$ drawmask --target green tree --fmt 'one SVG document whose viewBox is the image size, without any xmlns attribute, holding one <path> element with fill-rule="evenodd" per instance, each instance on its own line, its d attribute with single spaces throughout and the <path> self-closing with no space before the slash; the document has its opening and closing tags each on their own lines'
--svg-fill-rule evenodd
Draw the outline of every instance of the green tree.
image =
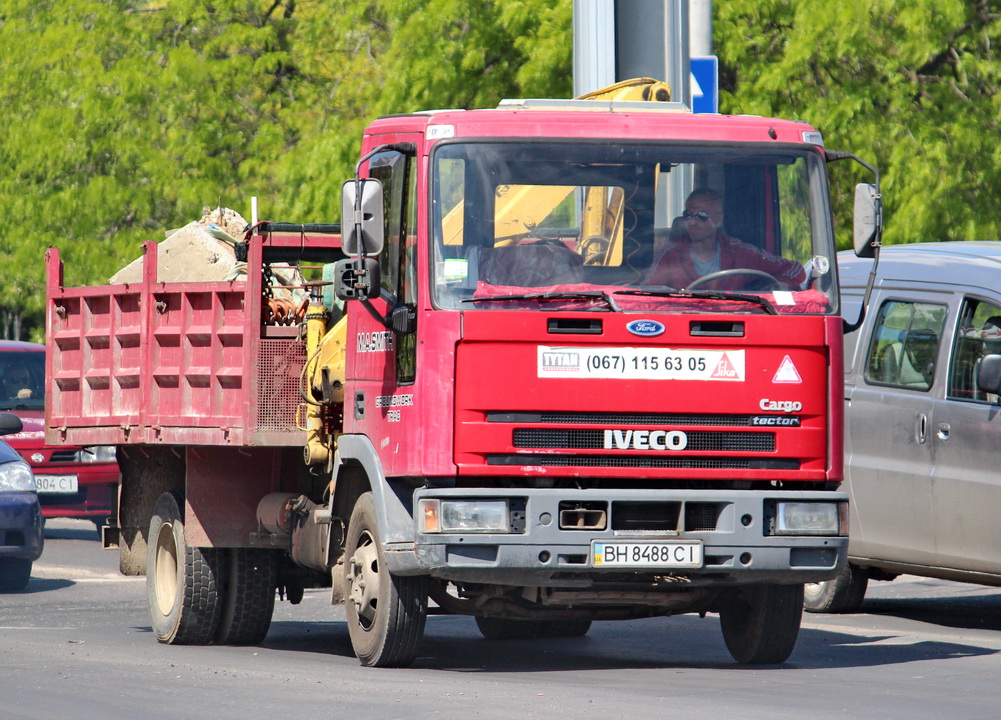
<svg viewBox="0 0 1001 720">
<path fill-rule="evenodd" d="M 490 106 L 504 96 L 569 94 L 571 3 L 567 0 L 217 0 L 210 4 L 194 0 L 7 0 L 0 9 L 0 120 L 7 131 L 0 135 L 0 208 L 0 329 L 5 335 L 40 337 L 44 290 L 42 256 L 46 247 L 58 247 L 66 264 L 67 285 L 102 283 L 116 270 L 139 255 L 139 244 L 200 216 L 203 206 L 227 205 L 247 215 L 250 196 L 260 197 L 263 218 L 302 221 L 337 221 L 339 183 L 352 174 L 365 122 L 379 114 L 435 107 Z"/>
<path fill-rule="evenodd" d="M 998 119 L 1001 108 L 1001 61 L 995 49 L 1001 46 L 1001 15 L 989 0 L 876 0 L 866 3 L 812 3 L 805 0 L 718 0 L 715 6 L 714 33 L 721 62 L 721 105 L 724 112 L 760 114 L 802 119 L 822 130 L 827 147 L 855 152 L 880 167 L 886 214 L 885 243 L 999 238 L 1001 216 L 995 211 L 1001 202 L 1001 130 Z M 865 174 L 842 170 L 844 162 L 831 167 L 841 247 L 850 247 L 851 180 L 866 181 Z"/>
</svg>

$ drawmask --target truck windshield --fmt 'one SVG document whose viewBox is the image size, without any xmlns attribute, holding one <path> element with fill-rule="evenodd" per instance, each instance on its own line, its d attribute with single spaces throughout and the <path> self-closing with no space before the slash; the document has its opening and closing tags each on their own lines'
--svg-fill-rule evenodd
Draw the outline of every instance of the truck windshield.
<svg viewBox="0 0 1001 720">
<path fill-rule="evenodd" d="M 441 308 L 490 311 L 518 308 L 618 311 L 643 310 L 764 312 L 825 314 L 838 312 L 833 240 L 825 168 L 818 152 L 784 145 L 778 148 L 562 142 L 530 143 L 470 141 L 438 145 L 433 156 L 433 269 L 436 304 Z M 760 295 L 765 302 L 747 302 L 747 295 Z"/>
</svg>

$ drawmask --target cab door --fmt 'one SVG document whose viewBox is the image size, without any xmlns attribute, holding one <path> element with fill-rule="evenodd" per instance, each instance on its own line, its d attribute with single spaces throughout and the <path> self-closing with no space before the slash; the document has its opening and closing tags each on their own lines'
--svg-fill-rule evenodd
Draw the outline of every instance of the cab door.
<svg viewBox="0 0 1001 720">
<path fill-rule="evenodd" d="M 416 274 L 417 157 L 411 153 L 389 150 L 375 154 L 369 161 L 369 176 L 379 179 L 383 187 L 385 247 L 379 256 L 381 295 L 368 301 L 348 303 L 348 354 L 344 417 L 345 432 L 366 434 L 379 453 L 386 476 L 398 476 L 413 472 L 407 463 L 414 461 L 415 454 L 398 452 L 400 447 L 419 447 L 421 426 L 416 420 L 417 341 L 415 323 L 412 332 L 396 333 L 386 322 L 393 311 L 415 313 L 417 303 Z M 379 137 L 381 143 L 419 147 L 420 136 L 415 134 L 395 134 Z"/>
<path fill-rule="evenodd" d="M 913 292 L 900 293 L 885 291 L 876 294 L 859 343 L 854 378 L 846 395 L 846 474 L 854 510 L 850 554 L 854 557 L 868 557 L 919 564 L 927 563 L 936 553 L 932 503 L 932 474 L 935 444 L 932 440 L 932 418 L 936 396 L 941 397 L 944 378 L 939 359 L 949 300 L 948 294 Z"/>
</svg>

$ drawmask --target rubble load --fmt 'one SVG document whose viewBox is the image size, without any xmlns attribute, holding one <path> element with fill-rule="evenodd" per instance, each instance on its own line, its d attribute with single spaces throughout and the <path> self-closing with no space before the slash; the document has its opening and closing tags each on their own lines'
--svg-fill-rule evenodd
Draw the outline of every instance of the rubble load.
<svg viewBox="0 0 1001 720">
<path fill-rule="evenodd" d="M 249 225 L 239 213 L 229 208 L 218 207 L 214 209 L 205 207 L 201 218 L 178 229 L 168 231 L 165 238 L 157 245 L 157 283 L 234 281 L 246 279 L 246 263 L 237 260 L 236 249 Z M 265 275 L 270 284 L 264 303 L 265 323 L 281 325 L 297 323 L 304 314 L 308 299 L 304 278 L 298 268 L 284 263 L 270 265 L 270 272 Z M 116 285 L 138 283 L 142 280 L 143 258 L 139 257 L 117 272 L 109 280 L 109 284 Z"/>
</svg>

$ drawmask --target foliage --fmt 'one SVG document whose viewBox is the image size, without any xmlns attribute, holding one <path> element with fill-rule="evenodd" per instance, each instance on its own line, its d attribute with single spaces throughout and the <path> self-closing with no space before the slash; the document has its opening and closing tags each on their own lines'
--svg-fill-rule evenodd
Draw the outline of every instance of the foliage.
<svg viewBox="0 0 1001 720">
<path fill-rule="evenodd" d="M 885 243 L 999 238 L 1001 218 L 995 210 L 1001 202 L 1001 132 L 998 119 L 1001 108 L 1001 61 L 994 48 L 1001 47 L 1001 15 L 990 0 L 875 0 L 865 3 L 812 3 L 805 0 L 717 0 L 714 33 L 721 62 L 722 110 L 803 119 L 822 130 L 827 147 L 854 152 L 881 169 L 886 218 Z M 841 247 L 850 247 L 851 181 L 870 181 L 864 172 L 850 170 L 846 160 L 831 168 Z"/>
<path fill-rule="evenodd" d="M 221 205 L 249 214 L 249 197 L 259 196 L 262 217 L 279 220 L 337 221 L 339 184 L 352 173 L 364 125 L 376 115 L 436 107 L 486 107 L 505 97 L 568 97 L 572 91 L 572 0 L 172 0 L 5 0 L 0 13 L 0 182 L 0 334 L 40 337 L 44 289 L 42 256 L 46 247 L 60 248 L 69 285 L 99 283 L 139 253 L 139 244 L 201 216 L 203 207 Z M 714 30 L 724 111 L 804 119 L 823 131 L 828 147 L 853 151 L 881 168 L 887 215 L 886 242 L 998 238 L 1001 220 L 993 209 L 1001 204 L 1001 64 L 995 50 L 1001 40 L 1001 18 L 992 0 L 875 0 L 869 3 L 809 3 L 804 0 L 716 0 Z M 840 244 L 850 246 L 851 186 L 867 174 L 843 161 L 832 170 Z"/>
<path fill-rule="evenodd" d="M 302 221 L 336 221 L 339 183 L 352 174 L 364 124 L 376 115 L 438 106 L 469 107 L 494 105 L 501 96 L 569 94 L 571 3 L 561 0 L 217 0 L 210 4 L 194 0 L 6 0 L 0 8 L 0 120 L 7 131 L 0 136 L 0 207 L 0 329 L 6 335 L 30 335 L 40 340 L 44 289 L 42 256 L 46 247 L 58 247 L 65 262 L 67 285 L 99 283 L 139 254 L 139 244 L 201 216 L 203 207 L 230 206 L 248 216 L 249 197 L 260 196 L 263 218 Z"/>
</svg>

